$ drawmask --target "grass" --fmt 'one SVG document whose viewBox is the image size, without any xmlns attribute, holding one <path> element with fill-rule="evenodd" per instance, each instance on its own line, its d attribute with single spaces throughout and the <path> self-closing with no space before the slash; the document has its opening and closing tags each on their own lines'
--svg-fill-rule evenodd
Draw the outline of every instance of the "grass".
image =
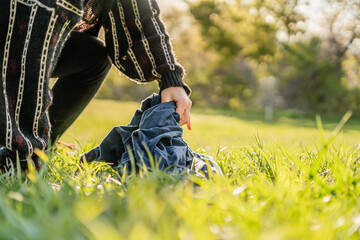
<svg viewBox="0 0 360 240">
<path fill-rule="evenodd" d="M 192 111 L 192 116 L 191 116 L 193 131 L 184 130 L 184 138 L 189 145 L 193 148 L 204 148 L 209 151 L 213 152 L 222 147 L 230 147 L 247 146 L 253 143 L 254 136 L 258 136 L 263 142 L 277 142 L 280 144 L 296 148 L 302 145 L 310 145 L 316 143 L 319 139 L 319 132 L 316 125 L 315 116 L 300 117 L 296 115 L 283 112 L 277 113 L 275 120 L 269 123 L 264 121 L 263 113 L 249 112 L 236 112 L 217 109 L 199 109 L 195 107 Z M 113 126 L 127 124 L 130 120 L 135 110 L 139 107 L 139 103 L 131 102 L 119 102 L 108 100 L 94 100 L 62 138 L 66 142 L 79 142 L 83 144 L 91 142 L 98 143 L 103 139 Z M 357 144 L 360 138 L 360 118 L 353 117 L 345 126 L 341 135 L 336 139 L 336 143 Z M 329 137 L 336 124 L 340 121 L 341 117 L 325 118 L 324 125 L 324 135 Z"/>
<path fill-rule="evenodd" d="M 209 181 L 190 175 L 168 175 L 158 171 L 143 171 L 137 175 L 120 175 L 104 163 L 78 165 L 78 158 L 81 153 L 90 149 L 93 144 L 87 140 L 89 132 L 95 133 L 92 137 L 96 144 L 116 124 L 126 124 L 138 104 L 130 103 L 117 103 L 97 100 L 93 104 L 62 140 L 73 141 L 72 135 L 79 136 L 80 150 L 75 150 L 59 146 L 58 150 L 42 157 L 44 166 L 39 173 L 30 170 L 26 178 L 23 173 L 17 172 L 11 176 L 0 175 L 0 239 L 323 239 L 360 239 L 360 147 L 358 143 L 360 120 L 352 119 L 340 130 L 345 121 L 328 119 L 323 125 L 310 118 L 299 119 L 280 114 L 272 124 L 261 121 L 261 114 L 224 112 L 212 109 L 208 110 L 194 109 L 192 117 L 194 131 L 184 133 L 192 148 L 203 146 L 214 158 L 225 173 L 224 177 L 211 175 Z M 115 113 L 109 109 L 119 109 Z M 341 124 L 336 128 L 336 121 Z"/>
</svg>

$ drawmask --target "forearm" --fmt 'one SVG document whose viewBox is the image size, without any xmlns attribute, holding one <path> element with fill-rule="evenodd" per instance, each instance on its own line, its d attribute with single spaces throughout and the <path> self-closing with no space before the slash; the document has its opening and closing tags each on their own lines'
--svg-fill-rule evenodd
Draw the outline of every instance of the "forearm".
<svg viewBox="0 0 360 240">
<path fill-rule="evenodd" d="M 169 37 L 159 16 L 160 11 L 158 5 L 154 0 L 115 0 L 104 26 L 106 34 L 106 42 L 109 54 L 115 66 L 131 79 L 141 82 L 147 82 L 155 80 L 159 81 L 160 90 L 174 86 L 183 86 L 189 95 L 190 89 L 183 83 L 184 70 L 182 66 L 176 62 L 172 49 Z"/>
</svg>

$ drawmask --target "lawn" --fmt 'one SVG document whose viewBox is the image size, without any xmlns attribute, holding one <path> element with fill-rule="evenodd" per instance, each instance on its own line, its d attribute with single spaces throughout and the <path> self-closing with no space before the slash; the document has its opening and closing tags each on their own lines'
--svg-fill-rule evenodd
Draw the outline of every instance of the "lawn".
<svg viewBox="0 0 360 240">
<path fill-rule="evenodd" d="M 71 143 L 77 142 L 82 146 L 78 150 L 59 146 L 58 150 L 42 156 L 44 166 L 40 172 L 30 171 L 25 180 L 21 173 L 0 176 L 0 239 L 323 239 L 360 239 L 360 217 L 360 120 L 353 116 L 342 130 L 334 131 L 342 116 L 324 118 L 322 132 L 321 123 L 318 130 L 314 115 L 300 118 L 297 114 L 286 112 L 277 113 L 273 122 L 265 123 L 262 113 L 246 112 L 239 113 L 217 109 L 193 109 L 192 116 L 193 131 L 184 130 L 184 137 L 191 147 L 212 155 L 224 172 L 224 176 L 211 175 L 209 180 L 199 178 L 192 175 L 168 175 L 154 169 L 150 172 L 143 170 L 139 174 L 121 175 L 102 163 L 79 166 L 78 159 L 81 153 L 100 141 L 114 125 L 126 124 L 139 104 L 131 102 L 119 102 L 95 100 L 61 140 Z"/>
<path fill-rule="evenodd" d="M 259 112 L 236 112 L 227 110 L 215 109 L 201 109 L 193 107 L 191 118 L 193 131 L 188 131 L 184 126 L 184 138 L 189 145 L 193 148 L 203 148 L 211 151 L 215 151 L 220 147 L 239 147 L 251 145 L 254 141 L 255 137 L 259 137 L 263 143 L 274 142 L 290 147 L 304 145 L 311 145 L 316 143 L 320 140 L 315 117 L 316 116 L 299 116 L 299 114 L 288 112 L 280 112 L 275 115 L 274 121 L 268 123 L 264 121 L 264 114 Z M 126 125 L 130 120 L 133 114 L 140 104 L 135 102 L 118 102 L 110 100 L 94 100 L 63 137 L 61 140 L 68 142 L 78 142 L 85 144 L 90 142 L 99 143 L 114 126 L 119 125 Z M 360 137 L 360 119 L 353 117 L 346 125 L 343 132 L 337 139 L 337 143 L 344 143 L 352 145 L 359 143 Z M 342 116 L 335 116 L 324 118 L 324 132 L 325 136 L 330 136 L 332 131 L 340 120 Z"/>
</svg>

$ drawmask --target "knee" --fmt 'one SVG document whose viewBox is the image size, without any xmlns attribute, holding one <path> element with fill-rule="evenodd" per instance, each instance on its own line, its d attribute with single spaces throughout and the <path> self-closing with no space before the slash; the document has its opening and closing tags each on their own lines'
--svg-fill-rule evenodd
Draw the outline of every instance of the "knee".
<svg viewBox="0 0 360 240">
<path fill-rule="evenodd" d="M 98 70 L 99 70 L 101 74 L 105 74 L 105 75 L 110 71 L 112 64 L 105 50 L 105 54 L 101 56 L 98 60 L 96 65 L 98 66 Z"/>
<path fill-rule="evenodd" d="M 89 68 L 89 75 L 91 75 L 102 82 L 103 81 L 110 70 L 112 65 L 109 59 L 106 54 L 106 56 L 103 56 L 97 60 L 93 66 Z"/>
<path fill-rule="evenodd" d="M 78 72 L 77 75 L 86 76 L 84 79 L 91 82 L 98 82 L 101 84 L 110 70 L 112 65 L 109 59 L 106 48 L 104 44 L 101 40 L 97 39 L 92 39 L 91 44 L 90 44 L 84 48 L 88 51 L 84 56 L 86 56 L 84 60 L 84 65 L 83 69 Z"/>
<path fill-rule="evenodd" d="M 90 51 L 87 55 L 89 59 L 87 60 L 89 61 L 87 65 L 88 65 L 89 69 L 97 70 L 101 72 L 108 72 L 112 64 L 111 63 L 108 56 L 106 48 L 103 42 L 97 39 L 97 40 L 93 42 L 91 47 L 87 48 Z"/>
<path fill-rule="evenodd" d="M 59 57 L 55 68 L 52 74 L 53 77 L 61 78 L 66 77 L 76 77 L 84 75 L 94 75 L 101 76 L 107 74 L 111 66 L 110 60 L 108 58 L 107 50 L 103 41 L 100 40 L 96 37 L 86 34 L 87 33 L 72 32 L 71 36 L 65 44 Z"/>
</svg>

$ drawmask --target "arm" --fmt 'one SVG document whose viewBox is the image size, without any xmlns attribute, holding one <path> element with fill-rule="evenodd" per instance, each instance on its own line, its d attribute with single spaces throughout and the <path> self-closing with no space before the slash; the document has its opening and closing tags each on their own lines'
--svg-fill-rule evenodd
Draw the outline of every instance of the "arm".
<svg viewBox="0 0 360 240">
<path fill-rule="evenodd" d="M 187 123 L 189 128 L 191 102 L 188 96 L 191 93 L 189 87 L 183 82 L 184 70 L 182 66 L 176 62 L 172 49 L 168 35 L 159 17 L 159 8 L 155 0 L 115 0 L 104 24 L 105 34 L 105 38 L 109 56 L 112 60 L 114 65 L 128 77 L 133 80 L 140 82 L 158 81 L 163 102 L 168 101 L 177 101 L 177 111 L 182 117 L 181 125 Z"/>
</svg>

